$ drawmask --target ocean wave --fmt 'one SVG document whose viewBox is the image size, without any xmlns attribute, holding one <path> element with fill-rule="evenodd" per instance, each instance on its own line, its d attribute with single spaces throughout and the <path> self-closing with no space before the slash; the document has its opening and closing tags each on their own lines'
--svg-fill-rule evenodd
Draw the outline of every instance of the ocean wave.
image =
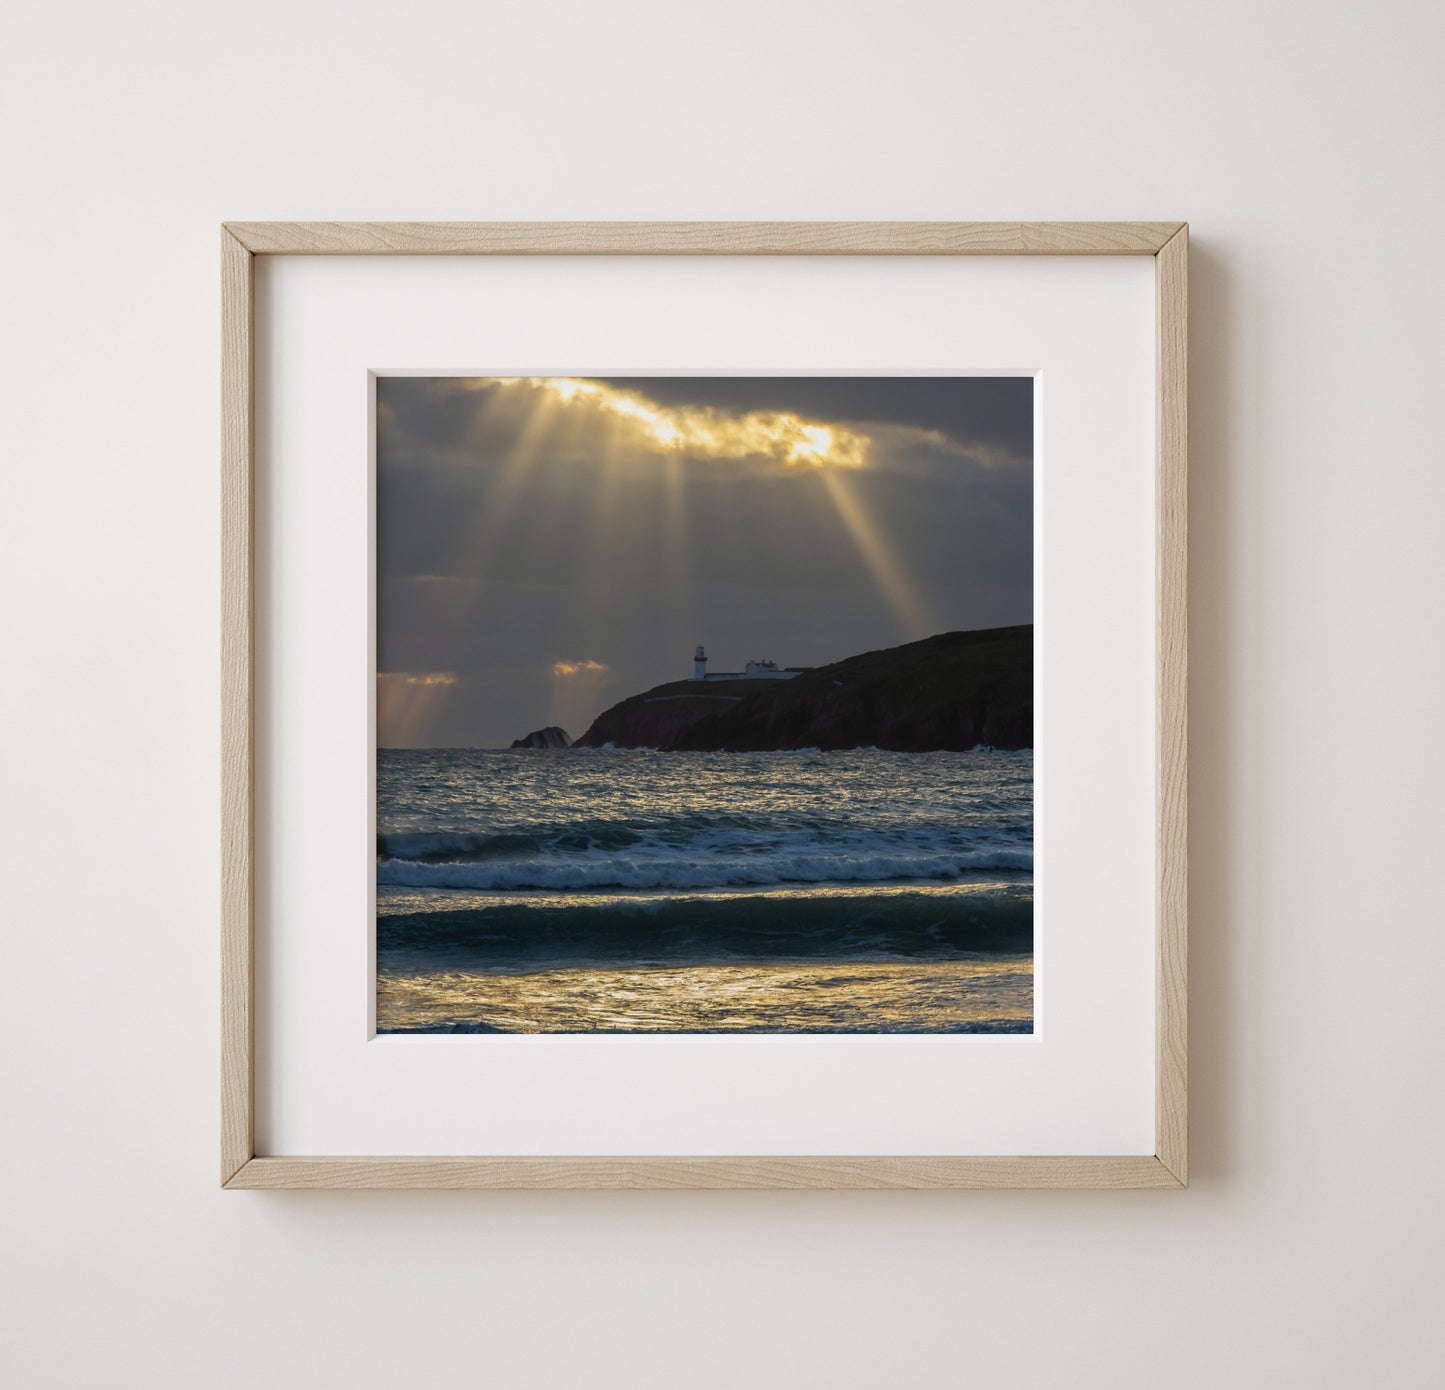
<svg viewBox="0 0 1445 1390">
<path fill-rule="evenodd" d="M 850 831 L 819 825 L 784 831 L 759 829 L 750 821 L 729 823 L 727 818 L 692 818 L 651 828 L 605 822 L 495 834 L 421 832 L 388 834 L 378 838 L 377 882 L 382 885 L 423 889 L 586 891 L 612 889 L 666 890 L 719 889 L 793 884 L 878 883 L 906 880 L 950 881 L 990 871 L 1027 872 L 1034 866 L 1030 831 L 1001 832 L 998 827 L 918 827 L 893 831 Z"/>
<path fill-rule="evenodd" d="M 981 871 L 1029 871 L 1034 863 L 1031 849 L 1000 849 L 945 854 L 849 856 L 822 853 L 772 857 L 644 858 L 612 857 L 570 860 L 546 859 L 508 860 L 491 863 L 426 861 L 391 859 L 377 865 L 377 883 L 404 887 L 509 890 L 667 889 L 678 890 L 798 884 L 865 883 L 918 880 L 950 881 Z"/>
<path fill-rule="evenodd" d="M 970 881 L 986 875 L 1019 877 L 1033 869 L 1031 760 L 1014 755 L 810 754 L 801 750 L 782 755 L 625 755 L 595 759 L 520 759 L 509 753 L 457 752 L 380 758 L 376 868 L 379 885 L 424 894 L 436 889 L 439 907 L 451 892 L 679 892 L 803 885 Z"/>
<path fill-rule="evenodd" d="M 377 835 L 377 854 L 381 861 L 466 862 L 532 854 L 574 854 L 621 849 L 641 843 L 646 837 L 646 830 L 616 823 L 582 823 L 572 827 L 541 827 L 496 833 L 452 831 L 391 832 Z"/>
<path fill-rule="evenodd" d="M 377 923 L 378 968 L 390 972 L 449 969 L 527 972 L 583 964 L 594 966 L 804 960 L 939 960 L 966 956 L 1027 954 L 1033 945 L 1033 899 L 1028 887 L 1014 886 L 988 891 L 805 894 L 584 901 L 563 906 L 514 904 L 383 916 Z"/>
</svg>

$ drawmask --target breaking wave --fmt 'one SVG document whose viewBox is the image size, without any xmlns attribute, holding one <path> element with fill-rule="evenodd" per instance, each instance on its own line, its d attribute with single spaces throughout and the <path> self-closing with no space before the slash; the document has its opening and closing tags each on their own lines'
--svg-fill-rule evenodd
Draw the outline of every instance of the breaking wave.
<svg viewBox="0 0 1445 1390">
<path fill-rule="evenodd" d="M 577 964 L 689 964 L 826 959 L 867 961 L 948 959 L 962 956 L 1027 954 L 1033 945 L 1033 892 L 1025 885 L 1006 885 L 984 891 L 939 891 L 808 894 L 765 893 L 650 899 L 600 898 L 587 902 L 499 905 L 383 916 L 377 922 L 378 967 L 387 972 L 460 968 L 522 973 Z"/>
<path fill-rule="evenodd" d="M 1002 834 L 997 828 L 935 827 L 890 833 L 807 829 L 778 833 L 729 825 L 645 830 L 624 825 L 594 824 L 565 829 L 507 833 L 394 833 L 378 837 L 377 883 L 397 887 L 509 891 L 528 890 L 575 891 L 617 889 L 688 890 L 757 887 L 792 884 L 839 884 L 961 880 L 987 871 L 1031 871 L 1034 856 L 1028 833 Z"/>
</svg>

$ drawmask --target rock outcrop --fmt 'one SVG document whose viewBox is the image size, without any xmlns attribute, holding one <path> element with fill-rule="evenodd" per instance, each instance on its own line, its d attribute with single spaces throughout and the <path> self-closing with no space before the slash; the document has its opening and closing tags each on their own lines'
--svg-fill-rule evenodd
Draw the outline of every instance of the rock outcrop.
<svg viewBox="0 0 1445 1390">
<path fill-rule="evenodd" d="M 542 729 L 534 731 L 521 739 L 514 740 L 510 746 L 514 749 L 566 749 L 573 745 L 566 731 L 557 726 L 548 726 Z"/>
<path fill-rule="evenodd" d="M 673 682 L 625 700 L 600 715 L 574 746 L 648 747 L 666 751 L 758 751 L 815 747 L 825 750 L 872 746 L 895 751 L 965 750 L 980 745 L 1009 749 L 1033 746 L 1033 628 L 1022 626 L 942 634 L 898 647 L 862 654 L 784 681 Z"/>
</svg>

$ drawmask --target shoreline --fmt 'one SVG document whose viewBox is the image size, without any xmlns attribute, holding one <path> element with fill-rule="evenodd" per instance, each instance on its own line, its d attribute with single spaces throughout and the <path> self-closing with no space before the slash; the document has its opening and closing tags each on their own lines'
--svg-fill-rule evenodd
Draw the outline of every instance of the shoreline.
<svg viewBox="0 0 1445 1390">
<path fill-rule="evenodd" d="M 379 884 L 376 890 L 377 919 L 395 915 L 515 906 L 586 908 L 654 904 L 662 902 L 801 899 L 902 896 L 912 894 L 969 896 L 1010 889 L 1033 889 L 1032 869 L 966 871 L 953 878 L 909 878 L 878 880 L 799 881 L 751 885 L 700 886 L 689 888 L 653 887 L 630 888 L 613 886 L 519 889 L 425 887 Z"/>
<path fill-rule="evenodd" d="M 554 968 L 527 974 L 439 972 L 416 976 L 377 975 L 377 1034 L 382 1036 L 428 1034 L 832 1034 L 1031 1034 L 1033 1030 L 1033 956 L 1029 955 L 931 961 L 824 961 Z"/>
</svg>

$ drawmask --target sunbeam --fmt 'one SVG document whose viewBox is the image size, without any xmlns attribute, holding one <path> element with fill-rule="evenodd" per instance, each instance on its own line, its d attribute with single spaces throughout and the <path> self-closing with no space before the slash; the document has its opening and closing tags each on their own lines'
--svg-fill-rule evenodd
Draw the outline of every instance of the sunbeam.
<svg viewBox="0 0 1445 1390">
<path fill-rule="evenodd" d="M 548 724 L 562 727 L 574 739 L 584 732 L 598 708 L 602 693 L 609 683 L 611 672 L 607 664 L 590 659 L 559 660 L 553 663 L 551 671 Z"/>
<path fill-rule="evenodd" d="M 458 679 L 455 673 L 448 671 L 427 672 L 378 672 L 376 678 L 377 722 L 379 726 L 394 732 L 389 735 L 395 742 L 405 744 L 434 720 Z"/>
<path fill-rule="evenodd" d="M 937 621 L 883 532 L 854 492 L 850 481 L 834 470 L 825 470 L 821 476 L 840 519 L 894 616 L 905 633 L 912 639 L 922 638 L 940 630 Z"/>
<path fill-rule="evenodd" d="M 411 565 L 464 586 L 447 592 L 444 622 L 466 637 L 455 689 L 427 675 L 425 634 L 444 621 L 435 602 L 404 599 L 419 629 L 392 627 L 397 667 L 377 679 L 378 722 L 396 742 L 426 741 L 433 729 L 479 723 L 471 702 L 483 700 L 476 673 L 500 671 L 517 709 L 506 724 L 559 723 L 575 737 L 593 720 L 619 683 L 661 679 L 698 638 L 731 644 L 777 628 L 795 644 L 804 633 L 810 658 L 833 648 L 812 626 L 834 593 L 875 645 L 932 636 L 986 603 L 970 593 L 956 604 L 935 578 L 969 562 L 939 559 L 937 508 L 920 496 L 924 486 L 951 492 L 961 509 L 953 536 L 978 532 L 970 507 L 978 480 L 1028 451 L 1009 435 L 1001 443 L 948 432 L 926 417 L 903 419 L 876 382 L 832 383 L 832 392 L 699 387 L 698 393 L 645 379 L 517 376 L 385 381 L 378 392 L 378 465 L 397 487 L 416 485 L 444 518 L 433 555 Z M 868 414 L 875 396 L 885 409 Z"/>
</svg>

